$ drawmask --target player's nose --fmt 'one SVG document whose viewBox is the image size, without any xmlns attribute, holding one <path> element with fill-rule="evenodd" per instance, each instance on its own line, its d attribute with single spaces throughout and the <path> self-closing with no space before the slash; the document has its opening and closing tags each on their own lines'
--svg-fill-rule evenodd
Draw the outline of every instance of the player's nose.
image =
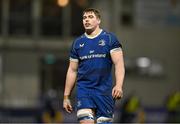
<svg viewBox="0 0 180 124">
<path fill-rule="evenodd" d="M 89 21 L 88 17 L 85 21 L 85 22 L 89 22 Z"/>
</svg>

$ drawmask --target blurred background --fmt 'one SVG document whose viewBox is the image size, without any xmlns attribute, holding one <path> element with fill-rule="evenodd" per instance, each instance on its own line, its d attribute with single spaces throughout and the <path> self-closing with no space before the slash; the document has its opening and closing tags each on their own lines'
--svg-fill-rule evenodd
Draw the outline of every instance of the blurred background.
<svg viewBox="0 0 180 124">
<path fill-rule="evenodd" d="M 34 123 L 38 122 L 47 123 L 55 122 L 59 123 L 72 122 L 77 122 L 76 117 L 76 113 L 68 114 L 63 110 L 62 105 L 65 78 L 69 60 L 68 56 L 71 44 L 73 40 L 84 32 L 82 25 L 82 11 L 88 7 L 93 7 L 101 10 L 102 19 L 102 23 L 101 27 L 106 30 L 114 32 L 123 45 L 126 70 L 126 74 L 124 84 L 124 98 L 116 103 L 115 116 L 115 122 L 139 122 L 143 123 L 152 122 L 180 122 L 180 54 L 180 0 L 0 0 L 0 122 L 12 122 L 16 123 L 23 122 Z M 75 99 L 73 90 L 72 98 L 74 103 Z"/>
</svg>

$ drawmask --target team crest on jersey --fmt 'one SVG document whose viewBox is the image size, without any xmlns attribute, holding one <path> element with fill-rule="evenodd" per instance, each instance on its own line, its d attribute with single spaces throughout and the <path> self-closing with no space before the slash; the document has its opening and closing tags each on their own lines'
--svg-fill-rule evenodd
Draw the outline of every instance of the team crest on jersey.
<svg viewBox="0 0 180 124">
<path fill-rule="evenodd" d="M 105 46 L 105 41 L 104 40 L 100 40 L 98 43 L 98 45 L 103 46 Z"/>
</svg>

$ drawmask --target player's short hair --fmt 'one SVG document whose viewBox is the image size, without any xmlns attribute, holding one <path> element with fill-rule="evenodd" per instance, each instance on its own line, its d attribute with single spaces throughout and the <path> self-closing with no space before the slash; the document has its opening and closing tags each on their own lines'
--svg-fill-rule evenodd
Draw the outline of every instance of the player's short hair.
<svg viewBox="0 0 180 124">
<path fill-rule="evenodd" d="M 98 19 L 101 19 L 100 11 L 94 8 L 88 8 L 83 11 L 83 15 L 88 12 L 93 12 Z"/>
</svg>

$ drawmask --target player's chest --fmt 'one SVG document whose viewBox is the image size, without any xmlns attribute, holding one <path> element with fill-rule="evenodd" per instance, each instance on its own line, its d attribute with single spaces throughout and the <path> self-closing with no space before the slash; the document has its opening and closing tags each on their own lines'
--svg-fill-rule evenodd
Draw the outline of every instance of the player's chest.
<svg viewBox="0 0 180 124">
<path fill-rule="evenodd" d="M 87 55 L 92 54 L 108 54 L 109 52 L 109 48 L 108 41 L 105 39 L 97 39 L 95 40 L 91 40 L 83 41 L 79 43 L 78 52 L 79 56 Z"/>
</svg>

